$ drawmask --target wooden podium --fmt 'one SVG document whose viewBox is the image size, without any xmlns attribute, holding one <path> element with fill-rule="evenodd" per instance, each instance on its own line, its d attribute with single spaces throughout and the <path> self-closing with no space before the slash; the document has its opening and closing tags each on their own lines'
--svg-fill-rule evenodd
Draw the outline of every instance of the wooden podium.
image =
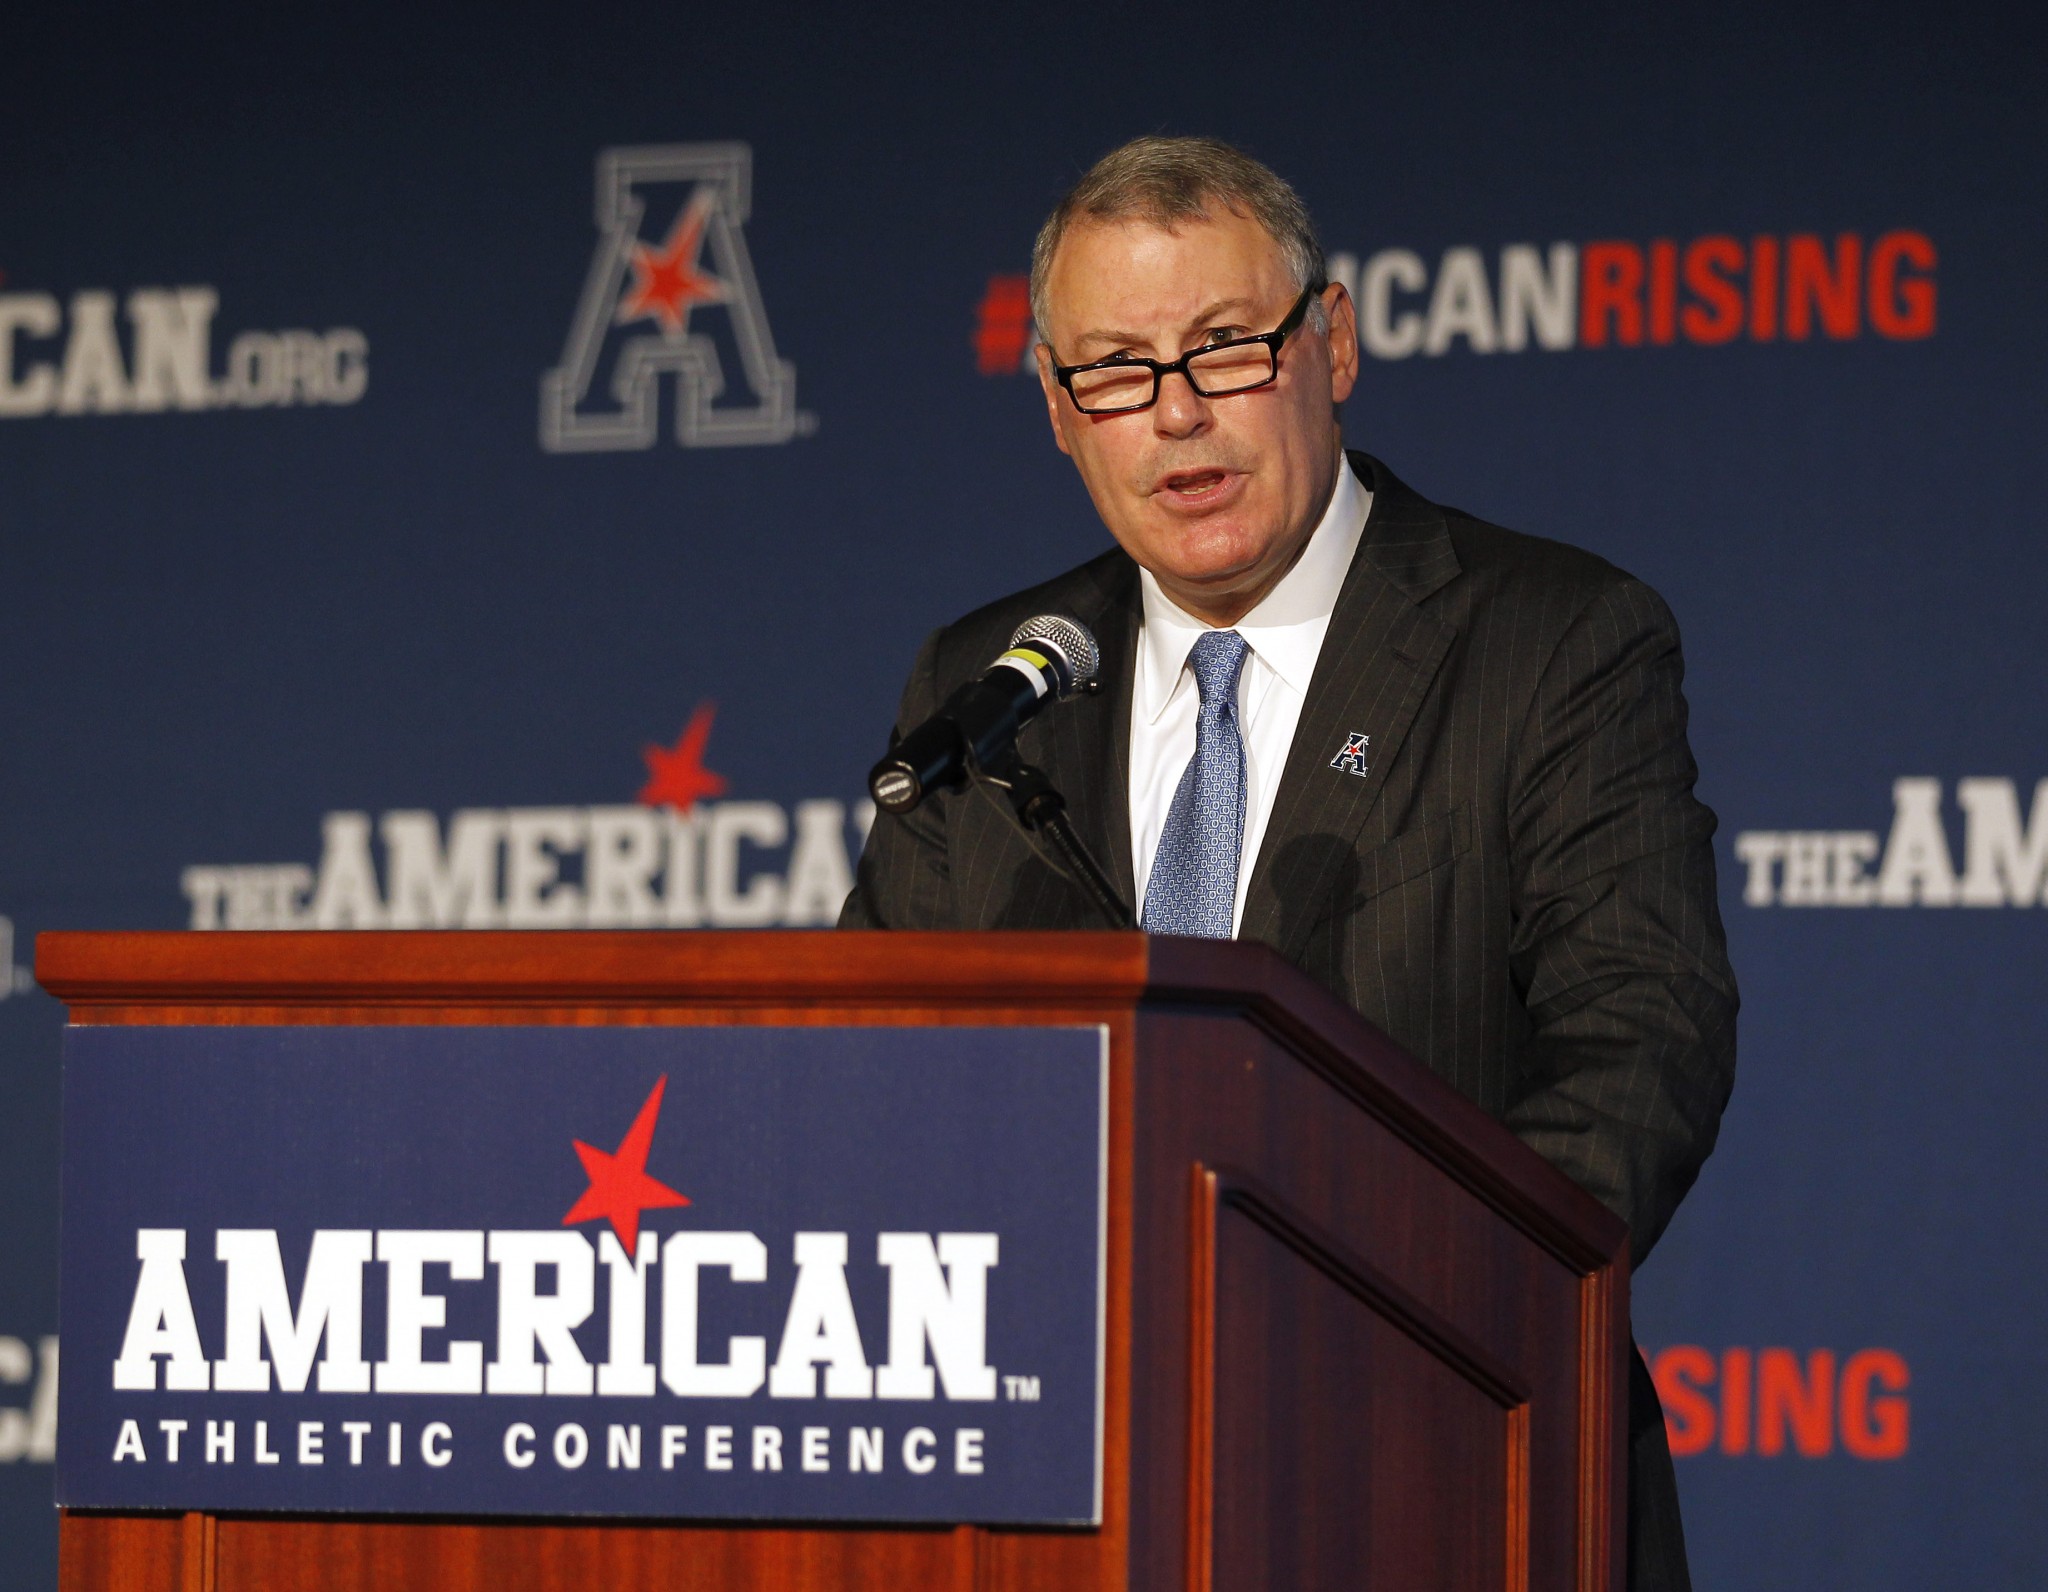
<svg viewBox="0 0 2048 1592">
<path fill-rule="evenodd" d="M 887 1528 L 66 1513 L 62 1535 L 62 1587 L 176 1592 L 584 1589 L 1181 1589 L 1198 1592 L 1372 1588 L 1608 1592 L 1622 1584 L 1627 1322 L 1626 1234 L 1620 1222 L 1367 1024 L 1261 946 L 1109 934 L 686 933 L 49 934 L 40 940 L 36 976 L 80 1024 L 1107 1024 L 1111 1051 L 1108 1310 L 1102 1527 L 1098 1529 Z"/>
</svg>

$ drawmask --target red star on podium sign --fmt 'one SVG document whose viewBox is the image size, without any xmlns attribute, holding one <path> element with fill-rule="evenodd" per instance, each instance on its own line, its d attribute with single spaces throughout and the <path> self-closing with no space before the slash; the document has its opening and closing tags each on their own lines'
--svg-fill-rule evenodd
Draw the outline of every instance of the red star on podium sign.
<svg viewBox="0 0 2048 1592">
<path fill-rule="evenodd" d="M 615 318 L 618 324 L 650 318 L 659 322 L 665 335 L 674 336 L 682 332 L 694 305 L 723 302 L 726 293 L 723 282 L 703 271 L 699 263 L 712 202 L 710 190 L 701 188 L 677 220 L 660 249 L 636 242 L 629 262 L 635 279 L 620 299 Z"/>
<path fill-rule="evenodd" d="M 607 1153 L 579 1140 L 572 1142 L 590 1183 L 587 1189 L 563 1219 L 564 1226 L 608 1218 L 628 1257 L 634 1256 L 642 1210 L 688 1206 L 689 1199 L 646 1173 L 645 1167 L 667 1080 L 660 1076 L 616 1152 Z"/>
<path fill-rule="evenodd" d="M 725 779 L 704 767 L 703 756 L 717 711 L 714 701 L 700 702 L 672 750 L 651 744 L 642 749 L 650 777 L 638 795 L 639 803 L 651 806 L 672 806 L 680 814 L 687 814 L 699 798 L 720 796 L 728 788 Z"/>
</svg>

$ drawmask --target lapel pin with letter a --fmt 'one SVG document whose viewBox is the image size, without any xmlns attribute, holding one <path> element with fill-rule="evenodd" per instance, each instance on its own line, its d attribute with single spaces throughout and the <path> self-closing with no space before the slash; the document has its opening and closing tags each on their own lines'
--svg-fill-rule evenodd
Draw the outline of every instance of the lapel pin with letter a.
<svg viewBox="0 0 2048 1592">
<path fill-rule="evenodd" d="M 1330 763 L 1330 767 L 1343 770 L 1362 777 L 1369 773 L 1367 758 L 1370 741 L 1369 735 L 1358 732 L 1351 732 L 1340 750 Z"/>
</svg>

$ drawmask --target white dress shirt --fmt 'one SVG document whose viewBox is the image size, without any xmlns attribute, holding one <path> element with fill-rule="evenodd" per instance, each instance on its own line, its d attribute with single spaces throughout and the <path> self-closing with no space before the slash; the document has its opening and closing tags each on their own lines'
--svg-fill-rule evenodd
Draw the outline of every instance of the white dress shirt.
<svg viewBox="0 0 2048 1592">
<path fill-rule="evenodd" d="M 1296 564 L 1262 600 L 1233 627 L 1249 646 L 1238 684 L 1238 721 L 1246 762 L 1245 811 L 1232 922 L 1234 933 L 1241 924 L 1247 886 L 1265 833 L 1310 680 L 1341 588 L 1361 539 L 1372 494 L 1342 460 L 1330 501 Z M 1130 808 L 1135 885 L 1140 910 L 1172 800 L 1196 749 L 1199 691 L 1186 662 L 1195 642 L 1210 626 L 1172 603 L 1149 570 L 1141 570 L 1143 613 L 1135 669 L 1130 756 Z"/>
</svg>

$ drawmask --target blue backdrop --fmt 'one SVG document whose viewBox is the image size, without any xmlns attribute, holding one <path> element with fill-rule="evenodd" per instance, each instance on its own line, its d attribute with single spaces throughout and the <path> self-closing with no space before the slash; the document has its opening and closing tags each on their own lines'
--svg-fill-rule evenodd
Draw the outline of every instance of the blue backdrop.
<svg viewBox="0 0 2048 1592">
<path fill-rule="evenodd" d="M 1037 220 L 1096 154 L 1142 130 L 1211 132 L 1240 142 L 1299 184 L 1365 311 L 1368 360 L 1345 430 L 1429 495 L 1602 553 L 1660 588 L 1684 624 L 1703 794 L 1721 815 L 1722 892 L 1745 998 L 1740 1079 L 1720 1152 L 1637 1285 L 1638 1326 L 1667 1391 L 1698 1581 L 1737 1588 L 2031 1586 L 2048 1560 L 2038 1249 L 2048 823 L 2038 448 L 2048 381 L 2038 283 L 2048 228 L 2039 24 L 1986 7 L 1269 6 L 962 16 L 588 5 L 555 14 L 407 6 L 327 24 L 285 11 L 218 24 L 186 14 L 11 18 L 0 70 L 0 911 L 10 931 L 0 1018 L 0 1586 L 51 1586 L 58 1008 L 22 971 L 47 928 L 498 923 L 788 924 L 829 921 L 860 833 L 859 792 L 917 641 L 933 624 L 1094 553 L 1106 536 L 1045 431 L 1017 286 Z"/>
</svg>

